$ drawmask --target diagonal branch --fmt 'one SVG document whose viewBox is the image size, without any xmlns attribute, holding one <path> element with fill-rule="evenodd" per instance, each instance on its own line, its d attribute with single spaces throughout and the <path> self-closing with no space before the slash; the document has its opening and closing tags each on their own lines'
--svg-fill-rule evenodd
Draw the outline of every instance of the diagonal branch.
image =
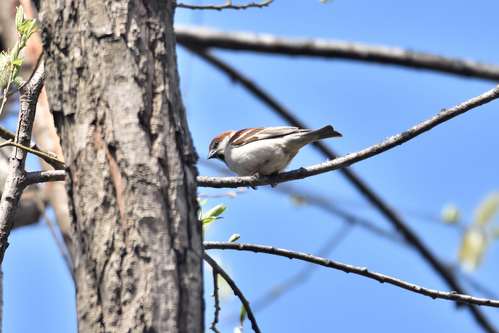
<svg viewBox="0 0 499 333">
<path fill-rule="evenodd" d="M 249 319 L 252 325 L 252 327 L 255 333 L 261 333 L 251 308 L 248 301 L 244 295 L 229 275 L 225 271 L 222 267 L 220 267 L 216 261 L 208 255 L 209 254 L 204 253 L 203 257 L 206 262 L 212 267 L 213 271 L 217 272 L 227 283 L 233 291 L 235 295 L 239 298 L 245 309 Z"/>
<path fill-rule="evenodd" d="M 402 246 L 411 246 L 401 238 L 400 235 L 392 231 L 385 230 L 384 228 L 379 227 L 371 221 L 359 215 L 353 214 L 339 207 L 328 197 L 302 189 L 295 188 L 292 184 L 288 183 L 269 189 L 274 193 L 278 192 L 293 197 L 300 197 L 307 204 L 315 207 L 329 214 L 339 218 L 348 225 L 361 227 L 366 231 L 374 235 Z M 230 174 L 227 169 L 220 166 L 220 164 L 211 163 L 201 160 L 198 163 L 224 174 Z M 217 195 L 212 195 L 209 197 L 217 197 Z M 199 194 L 201 198 L 206 196 Z M 243 190 L 244 188 L 238 189 Z"/>
<path fill-rule="evenodd" d="M 182 8 L 194 10 L 215 10 L 219 11 L 227 9 L 238 10 L 242 10 L 252 8 L 263 8 L 270 5 L 274 0 L 267 0 L 260 2 L 251 2 L 244 4 L 233 4 L 231 0 L 226 0 L 226 4 L 216 5 L 195 5 L 177 2 L 176 7 L 178 8 Z"/>
<path fill-rule="evenodd" d="M 254 307 L 255 311 L 258 312 L 262 310 L 298 286 L 307 282 L 318 267 L 317 265 L 311 266 L 308 265 L 291 276 L 280 282 L 275 284 L 264 294 L 254 301 Z M 350 233 L 355 225 L 351 224 L 344 224 L 340 229 L 332 234 L 321 247 L 318 252 L 318 256 L 327 256 L 343 242 Z"/>
<path fill-rule="evenodd" d="M 9 164 L 9 170 L 7 174 L 7 178 L 2 195 L 0 203 L 0 264 L 3 260 L 5 252 L 8 245 L 8 237 L 13 225 L 13 219 L 17 206 L 20 197 L 26 184 L 24 183 L 25 171 L 26 150 L 15 147 L 12 152 Z M 44 83 L 45 75 L 44 67 L 42 62 L 36 70 L 29 83 L 22 88 L 20 92 L 20 107 L 19 120 L 17 128 L 16 143 L 25 146 L 29 145 L 31 138 L 31 134 L 36 108 L 36 103 L 42 87 Z"/>
<path fill-rule="evenodd" d="M 340 270 L 346 273 L 351 273 L 373 279 L 381 283 L 388 283 L 406 290 L 433 298 L 445 299 L 463 303 L 494 307 L 499 307 L 499 300 L 480 298 L 458 293 L 454 291 L 448 292 L 425 288 L 384 274 L 370 271 L 365 267 L 359 267 L 319 257 L 304 253 L 268 246 L 252 244 L 215 242 L 204 242 L 204 246 L 206 250 L 214 249 L 246 251 L 258 253 L 263 253 L 285 257 L 291 259 L 297 259 L 330 268 Z"/>
<path fill-rule="evenodd" d="M 58 159 L 56 155 L 51 153 L 42 151 L 31 147 L 25 146 L 16 142 L 11 140 L 8 140 L 0 144 L 0 148 L 7 146 L 13 146 L 23 150 L 27 152 L 31 153 L 40 158 L 53 167 L 57 170 L 62 170 L 66 167 L 63 161 Z"/>
<path fill-rule="evenodd" d="M 319 164 L 287 172 L 281 173 L 272 177 L 261 177 L 257 178 L 252 176 L 240 177 L 216 177 L 198 176 L 198 186 L 219 188 L 226 187 L 232 188 L 246 186 L 258 186 L 281 183 L 292 180 L 301 179 L 343 168 L 384 152 L 408 141 L 425 132 L 430 130 L 436 126 L 477 107 L 487 103 L 499 97 L 499 85 L 494 88 L 476 97 L 470 99 L 458 105 L 448 109 L 444 109 L 434 116 L 410 128 L 405 131 L 390 137 L 379 143 L 359 151 Z"/>
<path fill-rule="evenodd" d="M 430 265 L 442 278 L 450 288 L 461 293 L 465 293 L 459 282 L 445 264 L 444 265 L 431 250 L 405 222 L 391 206 L 387 203 L 357 175 L 349 168 L 344 168 L 339 170 L 353 185 L 393 226 L 405 239 Z M 304 128 L 309 127 L 298 119 L 288 110 L 283 107 L 278 101 L 266 92 L 255 83 L 241 73 L 213 55 L 209 53 L 194 49 L 190 49 L 212 64 L 236 81 L 240 83 L 251 93 L 260 100 L 291 125 Z M 480 310 L 476 307 L 469 305 L 468 307 L 476 322 L 487 332 L 496 332 L 496 330 Z M 317 142 L 313 145 L 324 155 L 330 159 L 336 158 L 336 154 L 327 146 L 321 142 Z"/>
<path fill-rule="evenodd" d="M 5 143 L 0 144 L 0 148 L 4 146 L 15 146 L 26 151 L 31 153 L 37 156 L 53 167 L 58 170 L 66 168 L 63 161 L 57 158 L 57 156 L 48 152 L 43 151 L 35 144 L 33 144 L 28 147 L 15 142 L 15 134 L 2 126 L 0 126 L 0 137 L 7 140 Z"/>
<path fill-rule="evenodd" d="M 470 77 L 495 81 L 499 81 L 499 65 L 485 64 L 474 61 L 448 57 L 400 48 L 324 39 L 310 38 L 290 38 L 280 37 L 268 34 L 260 34 L 244 32 L 226 32 L 205 28 L 185 26 L 175 26 L 177 42 L 187 47 L 204 48 L 216 48 L 240 51 L 247 51 L 292 56 L 303 56 L 333 59 L 342 59 L 399 66 L 417 69 L 429 70 L 466 77 Z"/>
</svg>

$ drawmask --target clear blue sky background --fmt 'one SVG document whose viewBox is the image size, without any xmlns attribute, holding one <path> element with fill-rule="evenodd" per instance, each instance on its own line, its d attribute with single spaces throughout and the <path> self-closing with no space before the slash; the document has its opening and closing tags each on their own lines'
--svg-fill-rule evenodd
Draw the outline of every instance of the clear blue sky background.
<svg viewBox="0 0 499 333">
<path fill-rule="evenodd" d="M 386 66 L 350 62 L 257 55 L 248 53 L 216 52 L 224 59 L 257 81 L 313 128 L 332 123 L 345 136 L 327 143 L 343 154 L 365 147 L 407 128 L 445 108 L 452 106 L 494 86 L 490 82 Z M 268 9 L 217 12 L 178 10 L 176 21 L 182 24 L 200 24 L 221 29 L 266 32 L 286 36 L 313 36 L 395 46 L 499 64 L 497 36 L 498 1 L 455 1 L 336 0 L 324 6 L 318 0 L 296 1 L 277 0 Z M 472 220 L 475 206 L 489 193 L 498 189 L 499 101 L 465 114 L 398 148 L 355 165 L 353 169 L 399 212 L 426 243 L 446 262 L 455 265 L 461 234 L 458 229 L 419 215 L 438 217 L 442 207 L 450 201 L 459 206 L 466 221 Z M 319 268 L 308 281 L 256 314 L 263 332 L 308 332 L 325 331 L 362 332 L 368 330 L 391 332 L 474 332 L 479 330 L 468 311 L 457 309 L 452 302 L 432 299 L 341 272 Z M 45 225 L 41 224 L 15 231 L 12 235 L 4 266 L 5 280 L 4 332 L 76 332 L 74 293 L 71 280 Z M 344 226 L 342 221 L 309 206 L 296 207 L 288 197 L 269 188 L 242 193 L 234 199 L 210 199 L 207 207 L 223 202 L 229 207 L 223 218 L 206 232 L 208 240 L 225 240 L 233 233 L 241 233 L 241 241 L 266 244 L 315 253 L 328 238 Z M 205 159 L 209 139 L 222 130 L 285 124 L 265 107 L 220 73 L 180 48 L 179 58 L 183 95 L 195 144 L 201 159 Z M 348 263 L 362 266 L 432 288 L 447 290 L 447 286 L 414 251 L 379 238 L 357 226 L 328 257 Z M 226 252 L 212 252 L 235 279 L 251 301 L 255 301 L 272 287 L 303 268 L 303 263 L 262 255 Z M 337 172 L 294 182 L 293 186 L 322 194 L 336 204 L 368 219 L 376 225 L 391 230 L 390 225 L 373 210 Z M 471 276 L 498 293 L 497 246 L 492 245 L 481 268 Z M 230 296 L 223 301 L 220 329 L 229 333 L 237 324 L 238 300 Z M 309 148 L 301 152 L 292 164 L 292 168 L 323 162 L 324 158 Z M 212 319 L 211 275 L 206 276 L 206 319 L 208 324 Z M 498 328 L 498 309 L 481 308 Z M 226 190 L 199 189 L 204 194 L 222 193 Z M 216 174 L 211 168 L 200 167 L 200 174 Z M 469 287 L 471 293 L 481 295 Z"/>
</svg>

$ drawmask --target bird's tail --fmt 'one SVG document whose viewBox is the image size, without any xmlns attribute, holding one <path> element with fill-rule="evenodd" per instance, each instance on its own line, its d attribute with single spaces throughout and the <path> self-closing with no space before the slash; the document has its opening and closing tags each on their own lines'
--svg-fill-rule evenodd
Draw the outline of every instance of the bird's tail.
<svg viewBox="0 0 499 333">
<path fill-rule="evenodd" d="M 342 134 L 336 131 L 331 125 L 328 125 L 324 127 L 316 130 L 311 131 L 305 135 L 310 142 L 328 138 L 336 137 L 340 137 L 343 135 Z"/>
</svg>

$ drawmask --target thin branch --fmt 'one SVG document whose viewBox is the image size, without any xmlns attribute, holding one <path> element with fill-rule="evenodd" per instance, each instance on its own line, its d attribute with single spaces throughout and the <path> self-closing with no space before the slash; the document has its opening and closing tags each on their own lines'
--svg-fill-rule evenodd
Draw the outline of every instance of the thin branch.
<svg viewBox="0 0 499 333">
<path fill-rule="evenodd" d="M 267 307 L 288 292 L 309 280 L 312 275 L 319 266 L 310 266 L 304 267 L 296 273 L 281 282 L 276 284 L 254 302 L 254 308 L 256 312 L 260 311 Z M 353 229 L 354 224 L 345 224 L 331 235 L 321 247 L 317 255 L 323 257 L 330 255 L 332 251 L 338 247 L 343 242 Z"/>
<path fill-rule="evenodd" d="M 308 191 L 301 188 L 297 190 L 290 182 L 270 189 L 274 193 L 279 192 L 279 193 L 288 195 L 292 197 L 300 197 L 307 204 L 318 208 L 329 214 L 339 218 L 347 224 L 361 227 L 371 233 L 384 239 L 403 246 L 407 246 L 409 245 L 397 234 L 379 227 L 372 222 L 358 215 L 353 214 L 341 208 L 334 204 L 330 197 L 326 197 L 319 194 Z M 198 163 L 203 165 L 225 175 L 230 174 L 226 169 L 215 163 L 202 160 L 199 160 Z M 232 192 L 223 193 L 219 195 L 214 194 L 209 196 L 200 194 L 199 197 L 204 198 L 235 197 L 236 193 L 246 192 L 246 188 L 237 188 L 236 191 Z"/>
<path fill-rule="evenodd" d="M 177 3 L 176 6 L 178 8 L 184 8 L 194 10 L 215 10 L 219 11 L 227 9 L 238 10 L 242 10 L 252 8 L 263 8 L 270 5 L 274 0 L 267 0 L 260 2 L 252 2 L 244 4 L 233 4 L 231 0 L 227 0 L 225 4 L 219 5 L 196 5 L 181 3 Z"/>
<path fill-rule="evenodd" d="M 260 34 L 240 32 L 224 32 L 206 28 L 183 26 L 175 26 L 177 42 L 187 47 L 204 48 L 215 48 L 293 56 L 302 56 L 352 60 L 366 62 L 400 66 L 417 69 L 431 70 L 444 73 L 495 81 L 499 81 L 499 65 L 485 64 L 474 61 L 456 58 L 450 58 L 438 55 L 399 48 L 323 39 L 309 38 L 304 39 L 279 37 L 268 34 Z"/>
<path fill-rule="evenodd" d="M 463 303 L 494 307 L 499 307 L 499 300 L 480 298 L 458 293 L 454 291 L 448 292 L 425 288 L 393 277 L 379 273 L 370 271 L 365 267 L 359 267 L 319 257 L 304 253 L 268 246 L 252 244 L 236 243 L 210 242 L 204 242 L 204 246 L 206 250 L 215 249 L 224 250 L 228 250 L 248 251 L 258 253 L 263 253 L 285 257 L 291 259 L 297 259 L 326 267 L 340 270 L 346 273 L 351 273 L 373 279 L 381 283 L 386 283 L 420 294 L 433 298 L 445 299 Z"/>
<path fill-rule="evenodd" d="M 0 147 L 7 146 L 15 146 L 26 151 L 31 153 L 37 156 L 42 159 L 50 165 L 57 170 L 65 169 L 64 161 L 58 159 L 56 155 L 52 155 L 51 153 L 41 150 L 36 144 L 32 144 L 28 147 L 19 144 L 15 142 L 15 134 L 2 126 L 0 126 L 0 137 L 8 141 L 1 144 L 0 143 Z"/>
<path fill-rule="evenodd" d="M 339 170 L 356 189 L 383 215 L 404 238 L 430 265 L 442 278 L 451 289 L 463 294 L 465 293 L 459 282 L 445 264 L 444 265 L 431 250 L 405 222 L 391 206 L 386 202 L 364 181 L 350 168 L 344 168 Z M 201 52 L 196 49 L 191 49 L 204 59 L 212 64 L 236 81 L 242 84 L 246 89 L 270 108 L 278 115 L 287 121 L 291 125 L 303 128 L 309 128 L 293 114 L 282 106 L 278 101 L 260 87 L 254 82 L 235 69 L 211 54 L 206 52 Z M 478 308 L 474 306 L 467 305 L 476 322 L 487 332 L 496 332 L 495 328 Z M 313 144 L 323 155 L 330 159 L 336 158 L 336 154 L 324 143 L 319 141 Z"/>
<path fill-rule="evenodd" d="M 35 155 L 40 158 L 53 167 L 57 170 L 61 170 L 65 169 L 65 165 L 63 161 L 58 159 L 56 155 L 26 146 L 22 145 L 11 140 L 9 140 L 0 144 L 0 148 L 6 146 L 13 146 Z"/>
<path fill-rule="evenodd" d="M 213 270 L 217 272 L 227 283 L 233 291 L 235 295 L 239 298 L 245 309 L 253 329 L 255 333 L 261 333 L 257 323 L 256 319 L 253 314 L 252 310 L 248 301 L 242 292 L 235 283 L 229 275 L 225 272 L 221 266 L 219 266 L 217 262 L 206 253 L 204 253 L 203 256 L 204 260 L 211 266 Z"/>
<path fill-rule="evenodd" d="M 210 327 L 211 330 L 216 333 L 220 333 L 216 326 L 219 320 L 220 306 L 219 294 L 218 277 L 218 272 L 214 269 L 212 269 L 213 283 L 213 287 L 214 309 L 214 317 Z"/>
<path fill-rule="evenodd" d="M 0 97 L 2 99 L 11 97 L 16 91 L 20 91 L 30 82 L 34 75 L 37 68 L 38 68 L 43 57 L 43 50 L 42 48 L 41 52 L 38 57 L 34 67 L 30 74 L 29 78 L 25 81 L 18 87 L 17 86 L 17 90 L 13 90 L 5 94 L 5 93 L 1 96 Z M 1 112 L 0 114 L 1 116 Z"/>
<path fill-rule="evenodd" d="M 50 170 L 46 171 L 27 172 L 24 179 L 25 186 L 37 183 L 41 183 L 57 181 L 64 181 L 66 176 L 65 170 Z"/>
<path fill-rule="evenodd" d="M 15 146 L 12 152 L 9 164 L 9 168 L 0 203 L 0 263 L 3 262 L 5 251 L 8 245 L 8 237 L 13 225 L 13 219 L 19 199 L 25 186 L 24 180 L 25 170 L 26 151 Z M 29 145 L 31 138 L 31 132 L 35 114 L 37 100 L 44 83 L 45 75 L 44 67 L 42 62 L 36 70 L 29 83 L 24 86 L 20 92 L 20 105 L 19 120 L 17 128 L 16 143 L 25 146 Z"/>
<path fill-rule="evenodd" d="M 197 178 L 198 182 L 198 186 L 204 187 L 227 188 L 231 188 L 247 186 L 258 186 L 276 184 L 293 180 L 301 179 L 346 167 L 389 150 L 408 141 L 425 132 L 430 130 L 436 126 L 477 107 L 487 103 L 499 97 L 499 86 L 496 87 L 476 97 L 470 99 L 458 105 L 448 109 L 444 109 L 434 116 L 410 128 L 405 131 L 390 137 L 379 143 L 359 151 L 319 164 L 282 173 L 272 177 L 255 177 L 251 176 L 239 177 L 214 177 L 200 176 Z"/>
<path fill-rule="evenodd" d="M 15 138 L 15 133 L 12 132 L 5 128 L 6 127 L 0 126 L 0 137 L 7 140 L 14 140 Z"/>
</svg>

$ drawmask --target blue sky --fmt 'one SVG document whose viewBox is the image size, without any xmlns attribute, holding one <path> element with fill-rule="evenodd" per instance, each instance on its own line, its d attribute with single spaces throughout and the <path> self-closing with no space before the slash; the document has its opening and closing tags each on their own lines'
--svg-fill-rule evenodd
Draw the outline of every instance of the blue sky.
<svg viewBox="0 0 499 333">
<path fill-rule="evenodd" d="M 339 153 L 344 154 L 368 146 L 424 120 L 443 108 L 452 106 L 493 87 L 491 82 L 393 67 L 338 60 L 333 61 L 217 51 L 218 55 L 263 86 L 311 127 L 333 124 L 345 137 L 327 142 Z M 499 64 L 496 21 L 499 3 L 495 1 L 432 1 L 402 2 L 393 0 L 363 1 L 335 0 L 324 6 L 318 0 L 296 1 L 277 0 L 270 7 L 260 10 L 213 12 L 177 11 L 176 22 L 183 24 L 199 24 L 223 30 L 253 31 L 300 37 L 312 36 L 394 46 Z M 465 221 L 471 220 L 476 207 L 486 195 L 498 189 L 497 165 L 499 102 L 493 102 L 457 118 L 395 149 L 355 165 L 353 169 L 401 214 L 407 222 L 441 259 L 450 264 L 455 264 L 461 235 L 458 229 L 418 215 L 438 216 L 443 206 L 451 201 L 461 209 Z M 256 315 L 263 332 L 367 331 L 372 330 L 417 332 L 426 331 L 470 332 L 479 331 L 468 311 L 456 308 L 452 302 L 431 299 L 366 279 L 319 267 L 310 279 Z M 4 332 L 75 332 L 74 292 L 71 279 L 45 225 L 41 224 L 13 232 L 4 265 L 5 281 Z M 226 240 L 232 233 L 240 233 L 242 242 L 268 244 L 315 254 L 326 239 L 343 227 L 342 221 L 310 206 L 294 206 L 290 198 L 274 190 L 261 188 L 256 191 L 247 191 L 234 198 L 210 199 L 207 207 L 223 202 L 229 207 L 223 218 L 206 231 L 206 240 Z M 183 95 L 191 131 L 200 158 L 205 159 L 210 138 L 222 130 L 285 124 L 237 85 L 180 47 L 179 60 Z M 379 238 L 355 226 L 329 257 L 347 263 L 362 266 L 432 288 L 446 290 L 446 285 L 414 251 Z M 271 287 L 305 267 L 303 263 L 254 254 L 213 251 L 213 255 L 226 267 L 251 301 L 257 299 Z M 320 193 L 336 204 L 389 231 L 391 226 L 367 205 L 363 199 L 338 173 L 334 172 L 294 182 L 293 187 Z M 493 244 L 481 267 L 471 276 L 494 290 L 499 272 L 497 246 Z M 240 309 L 237 299 L 230 297 L 223 301 L 220 328 L 229 333 L 237 323 L 233 315 Z M 324 158 L 308 147 L 296 157 L 290 168 L 323 162 Z M 211 275 L 206 276 L 206 322 L 212 318 Z M 498 328 L 499 312 L 495 309 L 481 308 Z M 199 189 L 202 194 L 222 193 L 226 190 Z M 200 174 L 216 174 L 212 169 L 200 166 Z"/>
</svg>

